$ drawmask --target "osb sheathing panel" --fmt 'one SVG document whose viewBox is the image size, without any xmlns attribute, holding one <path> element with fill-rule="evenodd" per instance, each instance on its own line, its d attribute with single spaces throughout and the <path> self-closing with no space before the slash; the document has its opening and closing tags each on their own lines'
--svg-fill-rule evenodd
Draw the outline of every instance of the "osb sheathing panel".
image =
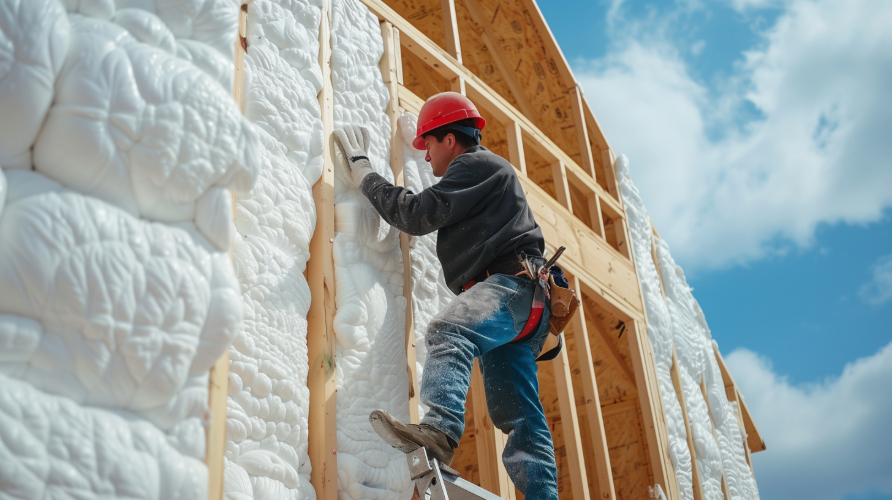
<svg viewBox="0 0 892 500">
<path fill-rule="evenodd" d="M 482 108 L 479 108 L 480 114 L 486 121 L 486 125 L 482 132 L 482 137 L 481 144 L 494 153 L 506 159 L 510 157 L 505 125 L 496 120 L 492 115 Z"/>
<path fill-rule="evenodd" d="M 574 215 L 581 220 L 590 228 L 594 229 L 590 215 L 588 203 L 588 199 L 579 188 L 576 187 L 574 183 L 570 182 L 569 187 Z"/>
<path fill-rule="evenodd" d="M 637 404 L 624 411 L 604 416 L 604 424 L 608 445 L 608 451 L 617 498 L 621 500 L 634 500 L 649 498 L 649 489 L 650 484 L 647 456 L 643 436 L 640 430 L 640 419 L 637 412 Z"/>
<path fill-rule="evenodd" d="M 526 90 L 526 99 L 536 116 L 530 117 L 538 127 L 575 161 L 581 164 L 581 158 L 571 102 L 567 90 L 573 82 L 565 82 L 559 72 L 556 61 L 547 55 L 544 40 L 534 25 L 532 16 L 537 14 L 528 11 L 516 0 L 501 0 L 497 2 L 478 2 L 480 9 L 497 35 L 495 42 L 511 74 L 505 78 L 515 78 L 521 88 Z"/>
<path fill-rule="evenodd" d="M 591 435 L 588 422 L 588 408 L 591 401 L 587 400 L 583 391 L 583 387 L 578 359 L 576 338 L 577 332 L 573 331 L 572 327 L 565 331 L 565 339 L 564 346 L 567 350 L 571 368 L 571 376 L 573 385 L 580 431 L 586 468 L 587 479 L 590 492 L 599 492 L 597 471 L 595 467 L 595 459 Z"/>
<path fill-rule="evenodd" d="M 440 0 L 386 0 L 386 4 L 444 50 L 447 50 L 443 20 Z"/>
</svg>

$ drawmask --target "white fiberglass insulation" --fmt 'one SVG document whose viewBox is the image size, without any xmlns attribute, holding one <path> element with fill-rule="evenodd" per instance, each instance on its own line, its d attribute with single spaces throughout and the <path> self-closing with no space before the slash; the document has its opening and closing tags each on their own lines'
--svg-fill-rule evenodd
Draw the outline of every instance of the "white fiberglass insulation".
<svg viewBox="0 0 892 500">
<path fill-rule="evenodd" d="M 372 429 L 368 420 L 369 412 L 378 408 L 386 410 L 402 421 L 408 421 L 408 378 L 405 362 L 405 299 L 403 295 L 403 267 L 398 231 L 385 223 L 358 189 L 346 179 L 345 172 L 338 170 L 335 177 L 335 203 L 336 233 L 333 252 L 335 267 L 337 312 L 334 320 L 337 388 L 338 484 L 341 499 L 409 499 L 412 494 L 412 486 L 403 454 L 383 442 Z M 371 134 L 370 160 L 375 171 L 392 181 L 393 175 L 389 165 L 390 121 L 385 112 L 389 97 L 379 67 L 384 48 L 379 22 L 359 0 L 334 0 L 332 7 L 332 81 L 334 92 L 334 128 L 350 124 L 366 126 Z"/>
<path fill-rule="evenodd" d="M 436 253 L 437 233 L 432 233 L 422 236 L 413 236 L 410 240 L 410 259 L 411 265 L 413 312 L 415 334 L 417 381 L 422 381 L 423 368 L 427 353 L 425 338 L 428 324 L 438 312 L 447 306 L 455 296 L 447 287 L 441 265 Z M 405 112 L 399 118 L 400 133 L 403 140 L 403 170 L 406 188 L 418 193 L 440 181 L 433 174 L 430 164 L 424 160 L 427 152 L 415 149 L 412 145 L 416 133 L 417 117 L 413 114 Z M 419 417 L 421 418 L 427 410 L 426 406 L 419 402 Z M 415 387 L 415 391 L 419 391 L 421 387 Z"/>
<path fill-rule="evenodd" d="M 316 494 L 309 480 L 311 466 L 308 455 L 307 314 L 310 304 L 310 291 L 304 275 L 316 219 L 311 187 L 321 175 L 323 146 L 321 112 L 317 97 L 323 82 L 318 60 L 318 35 L 321 16 L 320 2 L 309 0 L 254 0 L 248 10 L 243 95 L 245 116 L 258 126 L 262 147 L 260 175 L 253 191 L 237 199 L 234 257 L 245 307 L 244 328 L 230 350 L 230 364 L 224 497 L 228 500 L 252 499 L 314 499 Z"/>
<path fill-rule="evenodd" d="M 637 269 L 642 288 L 647 320 L 648 336 L 653 348 L 657 375 L 669 432 L 669 450 L 683 499 L 693 499 L 692 464 L 682 412 L 671 378 L 673 347 L 678 361 L 678 371 L 686 406 L 704 499 L 722 500 L 721 478 L 724 472 L 731 499 L 755 500 L 759 498 L 752 471 L 745 460 L 743 445 L 744 436 L 738 426 L 736 406 L 728 401 L 713 348 L 714 344 L 704 316 L 687 283 L 682 269 L 676 265 L 665 242 L 653 235 L 651 223 L 639 193 L 629 177 L 628 160 L 624 155 L 617 162 L 617 170 L 629 225 Z M 655 245 L 660 275 L 653 259 L 652 240 Z M 701 389 L 702 380 L 709 398 L 708 405 Z M 661 291 L 661 277 L 665 299 Z"/>
<path fill-rule="evenodd" d="M 205 498 L 208 478 L 204 460 L 209 370 L 242 328 L 242 305 L 228 252 L 231 211 L 230 190 L 244 193 L 254 185 L 261 156 L 257 132 L 239 113 L 228 87 L 238 10 L 233 0 L 136 1 L 88 0 L 2 0 L 0 4 L 0 165 L 0 352 L 0 480 L 6 498 L 123 498 L 134 499 Z"/>
</svg>

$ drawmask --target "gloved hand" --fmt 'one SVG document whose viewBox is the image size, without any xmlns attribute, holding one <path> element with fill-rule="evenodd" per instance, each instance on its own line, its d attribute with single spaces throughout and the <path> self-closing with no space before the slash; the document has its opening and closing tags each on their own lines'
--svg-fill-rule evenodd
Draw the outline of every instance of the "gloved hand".
<svg viewBox="0 0 892 500">
<path fill-rule="evenodd" d="M 365 176 L 373 172 L 368 155 L 370 140 L 368 130 L 364 127 L 353 125 L 347 125 L 342 128 L 334 131 L 339 151 L 338 159 L 341 167 L 345 168 L 356 187 L 358 188 Z"/>
</svg>

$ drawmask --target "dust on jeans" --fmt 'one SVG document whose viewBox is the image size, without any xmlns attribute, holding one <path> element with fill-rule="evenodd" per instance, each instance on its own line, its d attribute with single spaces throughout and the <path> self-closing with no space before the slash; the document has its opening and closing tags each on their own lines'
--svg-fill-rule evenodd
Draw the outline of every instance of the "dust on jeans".
<svg viewBox="0 0 892 500">
<path fill-rule="evenodd" d="M 454 318 L 461 324 L 479 324 L 496 313 L 504 299 L 505 293 L 505 288 L 482 283 L 456 298 L 436 319 L 442 321 L 450 322 Z"/>
</svg>

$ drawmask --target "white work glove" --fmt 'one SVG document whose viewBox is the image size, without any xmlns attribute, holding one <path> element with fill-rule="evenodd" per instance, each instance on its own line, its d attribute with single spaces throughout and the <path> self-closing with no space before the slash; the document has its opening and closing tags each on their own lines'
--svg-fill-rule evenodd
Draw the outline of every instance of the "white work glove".
<svg viewBox="0 0 892 500">
<path fill-rule="evenodd" d="M 347 125 L 342 128 L 334 131 L 340 155 L 336 155 L 339 162 L 355 185 L 359 189 L 365 176 L 373 172 L 368 155 L 370 140 L 368 130 L 364 127 L 353 125 Z"/>
</svg>

